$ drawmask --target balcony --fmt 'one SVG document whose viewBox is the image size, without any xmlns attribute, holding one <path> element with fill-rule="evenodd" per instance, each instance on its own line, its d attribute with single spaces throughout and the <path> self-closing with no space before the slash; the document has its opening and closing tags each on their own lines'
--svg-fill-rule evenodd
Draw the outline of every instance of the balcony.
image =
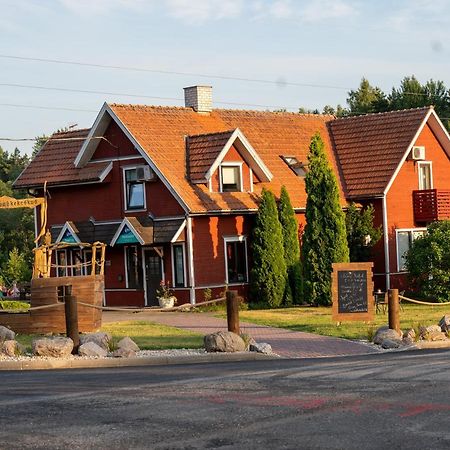
<svg viewBox="0 0 450 450">
<path fill-rule="evenodd" d="M 413 206 L 415 222 L 420 223 L 428 223 L 440 220 L 450 220 L 450 189 L 431 189 L 429 190 L 419 190 L 413 191 Z"/>
</svg>

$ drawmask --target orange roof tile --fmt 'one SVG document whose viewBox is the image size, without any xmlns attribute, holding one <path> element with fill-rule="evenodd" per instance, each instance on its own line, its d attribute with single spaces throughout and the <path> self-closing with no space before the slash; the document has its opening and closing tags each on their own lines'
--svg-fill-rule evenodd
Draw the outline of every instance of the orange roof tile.
<svg viewBox="0 0 450 450">
<path fill-rule="evenodd" d="M 108 166 L 108 162 L 88 164 L 82 168 L 75 168 L 74 161 L 84 141 L 88 134 L 89 129 L 83 129 L 64 132 L 54 133 L 29 165 L 25 169 L 14 183 L 14 188 L 33 187 L 43 186 L 46 180 L 49 186 L 54 185 L 85 182 L 92 181 L 99 181 L 102 174 Z"/>
<path fill-rule="evenodd" d="M 198 114 L 190 108 L 123 105 L 111 104 L 111 108 L 114 113 L 130 132 L 184 201 L 193 212 L 256 209 L 258 195 L 264 186 L 278 195 L 283 184 L 288 188 L 294 208 L 304 208 L 306 204 L 306 195 L 303 178 L 297 177 L 279 155 L 295 156 L 299 161 L 306 161 L 311 137 L 319 131 L 325 143 L 327 153 L 336 174 L 338 172 L 328 134 L 327 123 L 333 117 L 325 115 L 308 115 L 293 113 L 280 113 L 256 111 L 214 109 L 210 114 Z M 273 175 L 272 182 L 255 184 L 255 193 L 210 193 L 206 186 L 191 184 L 186 177 L 186 163 L 185 136 L 226 132 L 236 128 L 240 129 Z M 341 190 L 342 205 L 346 203 Z"/>
<path fill-rule="evenodd" d="M 420 108 L 359 116 L 333 120 L 329 125 L 331 132 L 334 146 L 345 183 L 347 197 L 351 199 L 366 198 L 382 195 L 397 167 L 429 111 L 430 107 Z"/>
</svg>

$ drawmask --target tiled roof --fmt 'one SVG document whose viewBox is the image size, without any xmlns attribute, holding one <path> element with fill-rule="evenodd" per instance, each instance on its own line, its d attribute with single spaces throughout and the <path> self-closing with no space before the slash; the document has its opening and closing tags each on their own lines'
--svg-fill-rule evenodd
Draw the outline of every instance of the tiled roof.
<svg viewBox="0 0 450 450">
<path fill-rule="evenodd" d="M 224 132 L 204 134 L 186 137 L 187 160 L 190 179 L 193 182 L 200 182 L 205 180 L 205 175 L 212 165 L 232 135 L 234 130 Z"/>
<path fill-rule="evenodd" d="M 114 235 L 118 227 L 118 223 L 97 223 L 90 221 L 81 221 L 79 222 L 70 222 L 70 223 L 78 237 L 82 243 L 93 243 L 97 241 L 109 243 Z M 52 242 L 55 242 L 64 226 L 65 225 L 54 225 L 50 228 L 52 238 Z"/>
<path fill-rule="evenodd" d="M 345 184 L 347 197 L 352 199 L 377 196 L 382 195 L 403 156 L 431 107 L 422 108 L 367 115 L 334 120 L 329 124 L 335 148 Z"/>
<path fill-rule="evenodd" d="M 89 131 L 88 129 L 83 129 L 53 134 L 41 150 L 14 183 L 14 188 L 43 186 L 44 182 L 47 181 L 48 185 L 75 183 L 93 181 L 98 181 L 101 175 L 108 166 L 108 162 L 87 164 L 84 168 L 75 168 L 74 161 Z"/>
<path fill-rule="evenodd" d="M 329 139 L 326 123 L 333 116 L 255 111 L 214 109 L 210 114 L 198 114 L 190 108 L 122 105 L 113 104 L 109 106 L 140 145 L 144 149 L 192 212 L 256 209 L 258 195 L 265 186 L 278 196 L 282 185 L 287 187 L 294 207 L 301 208 L 306 206 L 306 196 L 303 178 L 297 177 L 279 155 L 295 156 L 299 161 L 306 161 L 311 137 L 319 131 L 325 143 L 328 156 L 336 172 L 337 168 Z M 240 129 L 274 177 L 270 183 L 259 183 L 254 186 L 255 193 L 211 193 L 205 185 L 193 185 L 186 179 L 186 169 L 185 136 L 189 136 L 212 133 L 224 133 L 237 128 Z M 342 204 L 346 203 L 341 194 Z"/>
</svg>

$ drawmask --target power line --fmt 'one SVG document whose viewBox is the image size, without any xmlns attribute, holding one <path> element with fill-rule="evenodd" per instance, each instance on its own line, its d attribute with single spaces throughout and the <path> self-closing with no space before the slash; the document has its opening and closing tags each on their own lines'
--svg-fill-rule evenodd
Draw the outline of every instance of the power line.
<svg viewBox="0 0 450 450">
<path fill-rule="evenodd" d="M 52 107 L 40 105 L 28 105 L 22 104 L 4 103 L 0 103 L 0 106 L 12 107 L 25 108 L 31 109 L 50 110 L 64 111 L 81 112 L 98 113 L 98 110 L 77 109 L 75 108 L 56 107 Z"/>
<path fill-rule="evenodd" d="M 67 88 L 61 88 L 48 86 L 34 85 L 10 83 L 0 83 L 0 86 L 8 87 L 55 91 L 76 93 L 80 93 L 100 95 L 109 95 L 139 98 L 149 98 L 147 99 L 183 102 L 184 98 L 170 97 L 153 96 L 142 94 L 135 94 L 114 92 L 91 90 Z M 231 106 L 247 106 L 259 108 L 270 108 L 281 109 L 283 108 L 297 110 L 298 106 L 295 107 L 291 106 L 290 107 L 277 105 L 267 105 L 235 102 L 215 101 L 215 103 Z"/>
<path fill-rule="evenodd" d="M 107 69 L 141 72 L 157 73 L 161 74 L 187 76 L 216 79 L 271 84 L 275 85 L 279 87 L 288 86 L 319 88 L 342 90 L 348 90 L 352 88 L 341 86 L 316 84 L 310 83 L 304 83 L 288 82 L 283 79 L 277 80 L 259 79 L 243 77 L 236 77 L 224 75 L 195 73 L 191 72 L 172 71 L 166 70 L 137 67 L 114 65 L 108 65 L 66 60 L 31 57 L 25 57 L 21 56 L 0 54 L 0 58 L 48 63 L 80 66 Z"/>
</svg>

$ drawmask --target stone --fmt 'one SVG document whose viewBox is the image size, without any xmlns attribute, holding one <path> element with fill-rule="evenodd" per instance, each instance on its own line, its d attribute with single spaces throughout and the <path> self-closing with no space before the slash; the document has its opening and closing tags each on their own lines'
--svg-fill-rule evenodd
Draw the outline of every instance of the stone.
<svg viewBox="0 0 450 450">
<path fill-rule="evenodd" d="M 387 349 L 393 349 L 401 347 L 402 343 L 402 341 L 397 339 L 392 339 L 384 338 L 381 344 L 382 348 Z"/>
<path fill-rule="evenodd" d="M 440 319 L 439 324 L 440 328 L 441 326 L 441 331 L 444 332 L 446 332 L 450 330 L 450 315 L 445 315 Z"/>
<path fill-rule="evenodd" d="M 80 344 L 82 345 L 88 342 L 93 342 L 104 349 L 104 350 L 109 351 L 112 339 L 112 338 L 111 334 L 104 332 L 98 332 L 94 333 L 89 333 L 80 335 Z"/>
<path fill-rule="evenodd" d="M 80 346 L 78 350 L 78 354 L 82 356 L 95 357 L 99 357 L 99 358 L 108 356 L 107 355 L 107 350 L 92 341 L 90 341 L 80 345 Z"/>
<path fill-rule="evenodd" d="M 404 339 L 409 337 L 413 339 L 413 341 L 416 337 L 416 333 L 414 329 L 412 327 L 404 332 L 403 337 Z"/>
<path fill-rule="evenodd" d="M 402 341 L 404 345 L 409 346 L 414 345 L 415 343 L 415 339 L 409 335 L 405 336 L 404 336 Z"/>
<path fill-rule="evenodd" d="M 13 340 L 4 340 L 0 345 L 0 354 L 6 356 L 13 357 L 19 355 L 23 353 L 22 349 L 20 345 L 17 341 Z"/>
<path fill-rule="evenodd" d="M 117 345 L 118 349 L 131 350 L 135 352 L 139 351 L 140 349 L 136 343 L 129 337 L 125 337 L 119 341 Z"/>
<path fill-rule="evenodd" d="M 256 352 L 269 355 L 273 353 L 271 345 L 267 343 L 255 343 L 250 345 L 250 351 Z"/>
<path fill-rule="evenodd" d="M 74 344 L 72 339 L 64 337 L 55 337 L 53 338 L 41 338 L 35 339 L 32 343 L 33 354 L 38 356 L 55 357 L 66 357 L 70 355 L 73 349 Z"/>
<path fill-rule="evenodd" d="M 256 344 L 256 342 L 254 339 L 254 338 L 247 334 L 240 334 L 241 338 L 243 339 L 246 346 L 246 351 L 251 351 L 250 348 L 250 347 L 252 344 Z"/>
<path fill-rule="evenodd" d="M 432 331 L 428 333 L 427 332 L 425 339 L 425 340 L 430 341 L 443 341 L 448 339 L 445 332 L 439 331 Z"/>
<path fill-rule="evenodd" d="M 243 339 L 237 334 L 232 332 L 226 331 L 221 331 L 204 336 L 204 344 L 206 352 L 240 352 L 246 350 L 246 345 Z"/>
<path fill-rule="evenodd" d="M 0 341 L 14 340 L 15 338 L 15 333 L 7 327 L 3 326 L 0 325 Z"/>
<path fill-rule="evenodd" d="M 420 338 L 425 340 L 429 340 L 428 337 L 428 335 L 439 333 L 443 332 L 442 331 L 440 326 L 438 325 L 431 325 L 429 326 L 424 326 L 420 327 Z"/>
<path fill-rule="evenodd" d="M 113 352 L 112 355 L 113 357 L 120 358 L 125 358 L 134 357 L 136 356 L 136 352 L 135 351 L 128 348 L 119 348 Z"/>
<path fill-rule="evenodd" d="M 376 332 L 373 338 L 373 343 L 378 345 L 382 345 L 383 341 L 387 339 L 395 341 L 399 341 L 401 344 L 402 334 L 403 333 L 399 333 L 395 330 L 391 329 L 387 326 L 381 326 Z"/>
</svg>

